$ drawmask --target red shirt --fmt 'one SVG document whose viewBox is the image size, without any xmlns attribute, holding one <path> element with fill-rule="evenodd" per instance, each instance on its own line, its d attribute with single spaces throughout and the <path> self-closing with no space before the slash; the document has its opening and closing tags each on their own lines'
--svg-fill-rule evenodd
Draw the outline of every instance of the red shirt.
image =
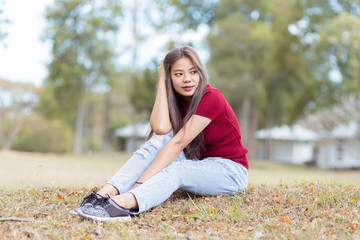
<svg viewBox="0 0 360 240">
<path fill-rule="evenodd" d="M 217 89 L 208 84 L 205 93 L 200 102 L 195 114 L 211 119 L 210 124 L 203 130 L 204 138 L 204 142 L 205 150 L 201 152 L 201 158 L 214 157 L 219 157 L 232 160 L 242 165 L 248 169 L 248 160 L 246 154 L 249 150 L 242 143 L 239 123 L 236 116 L 231 107 L 221 92 Z"/>
</svg>

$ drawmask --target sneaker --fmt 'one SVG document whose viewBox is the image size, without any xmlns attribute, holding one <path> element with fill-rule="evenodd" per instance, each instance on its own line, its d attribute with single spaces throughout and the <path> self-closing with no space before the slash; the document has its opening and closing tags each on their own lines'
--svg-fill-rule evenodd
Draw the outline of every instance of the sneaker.
<svg viewBox="0 0 360 240">
<path fill-rule="evenodd" d="M 95 191 L 89 195 L 83 199 L 83 200 L 79 207 L 75 209 L 70 210 L 69 213 L 71 215 L 79 215 L 83 210 L 84 209 L 92 207 L 98 205 L 96 204 L 104 198 L 102 196 L 98 194 Z"/>
<path fill-rule="evenodd" d="M 120 222 L 125 221 L 131 221 L 130 212 L 131 211 L 120 206 L 114 201 L 108 197 L 106 197 L 101 200 L 100 204 L 97 205 L 92 207 L 82 209 L 82 211 L 78 213 L 81 217 L 87 218 L 99 221 L 116 221 Z"/>
</svg>

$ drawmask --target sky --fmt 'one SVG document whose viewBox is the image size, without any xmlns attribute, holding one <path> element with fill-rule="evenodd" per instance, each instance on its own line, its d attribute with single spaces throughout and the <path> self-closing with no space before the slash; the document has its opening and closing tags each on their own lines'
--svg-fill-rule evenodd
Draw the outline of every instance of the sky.
<svg viewBox="0 0 360 240">
<path fill-rule="evenodd" d="M 3 0 L 2 8 L 4 12 L 2 17 L 9 20 L 10 23 L 0 27 L 9 35 L 0 43 L 0 79 L 31 83 L 40 87 L 47 75 L 47 70 L 46 66 L 50 61 L 51 42 L 42 40 L 45 36 L 44 33 L 46 25 L 45 16 L 46 6 L 50 6 L 55 0 Z M 148 32 L 152 36 L 143 44 L 142 44 L 138 51 L 141 58 L 138 62 L 139 66 L 143 66 L 159 53 L 159 52 L 170 37 Z M 124 36 L 131 36 L 130 29 L 123 29 L 121 36 L 121 42 L 124 47 L 122 50 L 117 50 L 122 53 L 119 59 L 119 65 L 130 65 L 131 51 L 124 51 L 127 45 L 131 45 L 132 42 L 130 38 L 124 39 Z M 194 46 L 202 46 L 201 39 L 207 34 L 208 30 L 204 28 L 200 28 L 198 32 L 190 32 L 179 36 L 185 41 L 193 41 L 195 38 Z M 203 49 L 197 49 L 200 55 L 203 59 L 207 58 L 207 52 Z"/>
<path fill-rule="evenodd" d="M 50 59 L 50 51 L 51 47 L 49 42 L 42 42 L 41 37 L 45 28 L 45 23 L 44 16 L 46 6 L 51 4 L 53 0 L 5 0 L 4 4 L 2 5 L 4 18 L 8 19 L 10 23 L 5 25 L 3 29 L 8 34 L 4 41 L 0 44 L 0 78 L 7 80 L 14 81 L 28 82 L 39 86 L 47 75 L 46 64 Z"/>
</svg>

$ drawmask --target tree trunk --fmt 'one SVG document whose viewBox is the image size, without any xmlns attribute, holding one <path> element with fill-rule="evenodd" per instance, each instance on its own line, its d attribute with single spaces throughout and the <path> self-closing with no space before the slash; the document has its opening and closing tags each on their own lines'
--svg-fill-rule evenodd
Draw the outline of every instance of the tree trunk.
<svg viewBox="0 0 360 240">
<path fill-rule="evenodd" d="M 237 117 L 241 120 L 240 124 L 241 126 L 242 138 L 243 142 L 247 144 L 250 133 L 249 134 L 249 129 L 251 110 L 250 111 L 251 106 L 251 102 L 250 99 L 244 99 L 242 103 L 241 111 L 241 116 Z"/>
<path fill-rule="evenodd" d="M 273 122 L 272 117 L 267 117 L 266 122 L 266 127 L 264 128 L 268 129 L 268 133 L 266 138 L 265 139 L 265 159 L 267 160 L 271 160 L 272 158 L 272 141 L 271 137 L 272 137 L 270 132 L 272 127 L 273 127 Z"/>
<path fill-rule="evenodd" d="M 133 43 L 132 56 L 132 66 L 135 71 L 137 67 L 138 57 L 138 43 L 139 37 L 137 29 L 138 15 L 138 2 L 139 1 L 135 0 L 133 2 L 133 9 L 132 16 L 133 20 L 132 24 Z M 137 131 L 136 127 L 137 119 L 137 112 L 134 106 L 132 106 L 131 118 L 132 122 L 132 132 L 131 136 L 129 140 L 130 148 L 132 150 L 136 150 L 137 140 Z M 133 71 L 130 78 L 130 82 L 129 86 L 130 92 L 133 90 L 134 86 L 135 77 L 136 77 L 134 72 Z"/>
<path fill-rule="evenodd" d="M 84 96 L 79 105 L 78 108 L 75 126 L 75 136 L 73 148 L 73 153 L 77 155 L 81 154 L 83 150 L 83 139 L 85 123 L 85 118 L 87 110 L 87 98 L 88 97 Z"/>
<path fill-rule="evenodd" d="M 4 131 L 2 123 L 3 122 L 2 118 L 3 120 L 2 109 L 2 102 L 0 98 L 0 148 L 4 147 L 3 146 L 4 136 Z"/>
<path fill-rule="evenodd" d="M 248 149 L 248 157 L 252 159 L 256 157 L 256 142 L 255 133 L 257 129 L 257 114 L 251 108 L 251 100 L 249 99 L 245 99 L 242 104 L 241 110 L 238 112 L 242 115 L 237 117 L 240 119 L 240 123 L 242 138 L 242 140 L 244 144 Z"/>
<path fill-rule="evenodd" d="M 3 150 L 10 150 L 12 146 L 13 142 L 19 134 L 20 132 L 23 121 L 23 117 L 19 112 L 18 114 L 20 115 L 16 116 L 15 125 L 14 129 L 12 130 L 9 128 L 8 136 L 7 139 L 2 147 Z"/>
<path fill-rule="evenodd" d="M 87 127 L 86 129 L 87 129 L 85 133 L 84 133 L 87 144 L 87 149 L 84 149 L 88 152 L 92 152 L 95 150 L 94 135 L 94 130 L 95 132 L 94 125 L 95 118 L 94 111 L 94 103 L 91 101 L 89 101 L 87 107 L 87 114 L 85 115 L 89 116 L 86 121 L 85 123 Z"/>
<path fill-rule="evenodd" d="M 105 152 L 112 150 L 111 144 L 110 125 L 111 119 L 111 115 L 110 115 L 112 107 L 111 102 L 111 96 L 110 91 L 105 94 L 104 105 L 104 115 L 103 132 L 103 136 L 101 146 L 101 150 Z"/>
<path fill-rule="evenodd" d="M 247 145 L 249 152 L 248 151 L 248 156 L 251 160 L 252 159 L 256 158 L 256 149 L 257 151 L 256 145 L 257 147 L 256 140 L 257 142 L 256 138 L 255 134 L 256 134 L 258 123 L 258 119 L 257 114 L 255 110 L 250 110 L 250 116 L 248 124 L 248 132 Z"/>
</svg>

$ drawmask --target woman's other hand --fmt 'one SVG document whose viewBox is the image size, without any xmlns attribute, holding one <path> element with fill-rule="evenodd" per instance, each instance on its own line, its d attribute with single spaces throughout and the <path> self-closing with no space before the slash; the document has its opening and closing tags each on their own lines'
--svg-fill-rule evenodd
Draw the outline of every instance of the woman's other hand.
<svg viewBox="0 0 360 240">
<path fill-rule="evenodd" d="M 161 60 L 160 66 L 158 68 L 158 79 L 159 83 L 161 81 L 165 82 L 166 76 L 164 65 L 163 60 Z"/>
</svg>

